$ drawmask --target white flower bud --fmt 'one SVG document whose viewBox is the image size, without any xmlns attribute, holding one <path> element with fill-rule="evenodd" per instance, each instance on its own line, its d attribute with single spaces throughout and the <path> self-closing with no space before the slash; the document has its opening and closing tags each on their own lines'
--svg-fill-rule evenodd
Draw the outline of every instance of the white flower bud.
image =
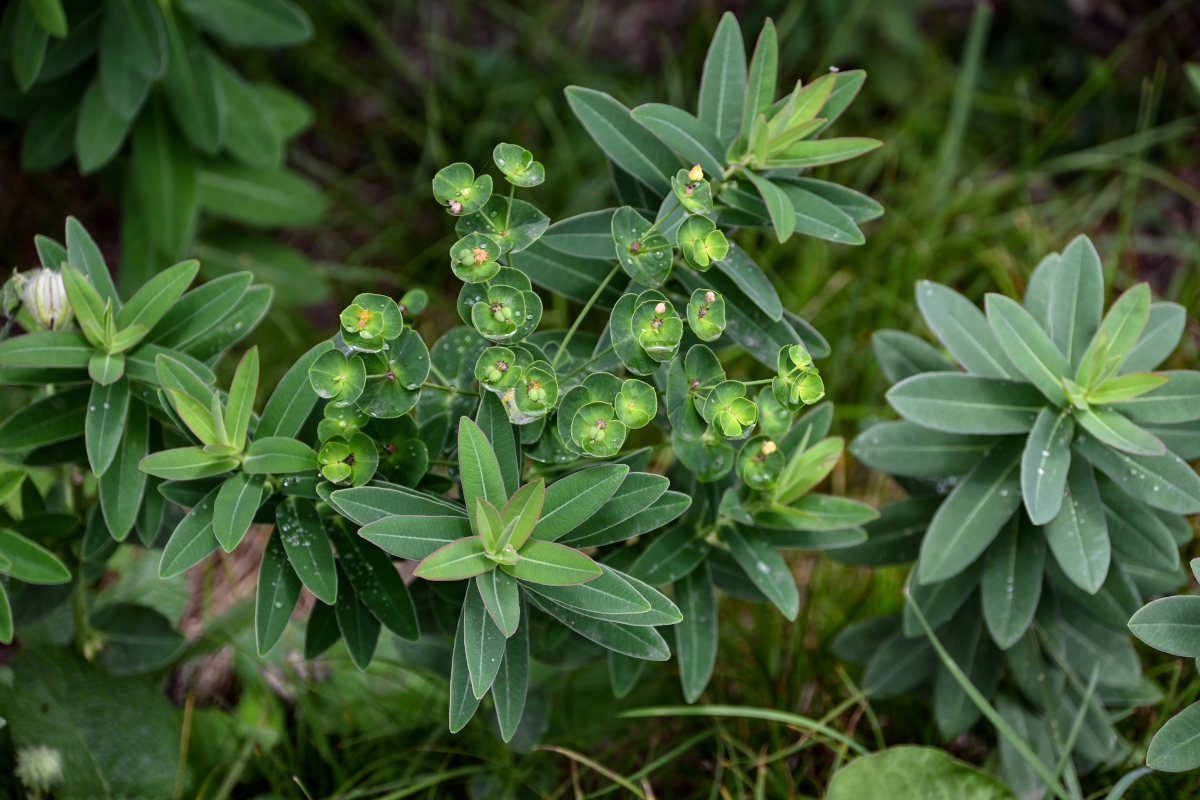
<svg viewBox="0 0 1200 800">
<path fill-rule="evenodd" d="M 23 278 L 23 301 L 40 329 L 58 330 L 67 326 L 72 321 L 72 309 L 65 288 L 61 273 L 43 268 L 30 273 Z"/>
<path fill-rule="evenodd" d="M 659 302 L 654 309 L 655 313 L 660 315 L 666 313 L 666 304 L 663 302 Z"/>
</svg>

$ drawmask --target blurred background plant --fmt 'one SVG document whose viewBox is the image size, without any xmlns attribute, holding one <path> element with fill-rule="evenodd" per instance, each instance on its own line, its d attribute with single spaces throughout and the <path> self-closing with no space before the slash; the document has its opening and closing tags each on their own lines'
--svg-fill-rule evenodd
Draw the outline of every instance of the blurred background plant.
<svg viewBox="0 0 1200 800">
<path fill-rule="evenodd" d="M 438 166 L 460 158 L 483 164 L 496 140 L 521 142 L 557 175 L 531 197 L 555 219 L 599 206 L 611 189 L 602 156 L 572 117 L 560 89 L 575 82 L 611 93 L 630 106 L 652 100 L 684 104 L 693 97 L 705 48 L 723 9 L 732 8 L 748 31 L 771 15 L 779 29 L 781 73 L 812 78 L 833 67 L 867 69 L 871 79 L 842 124 L 884 141 L 884 147 L 853 162 L 816 171 L 874 196 L 887 208 L 859 248 L 806 239 L 778 248 L 769 234 L 748 245 L 779 287 L 785 304 L 819 327 L 840 359 L 826 382 L 845 434 L 885 414 L 885 381 L 870 352 L 869 336 L 877 327 L 923 332 L 911 293 L 922 277 L 954 286 L 977 303 L 988 289 L 1018 296 L 1038 258 L 1083 232 L 1094 238 L 1115 291 L 1147 279 L 1158 297 L 1183 304 L 1190 316 L 1183 343 L 1166 367 L 1194 366 L 1200 353 L 1200 153 L 1200 88 L 1188 82 L 1184 63 L 1200 59 L 1200 14 L 1192 2 L 1012 1 L 984 7 L 956 0 L 530 4 L 314 0 L 300 3 L 312 20 L 312 39 L 292 49 L 243 48 L 212 31 L 200 37 L 254 85 L 278 83 L 313 108 L 313 126 L 286 145 L 286 161 L 329 199 L 321 226 L 300 214 L 269 222 L 270 236 L 205 215 L 188 250 L 210 269 L 259 268 L 284 301 L 256 334 L 265 366 L 306 350 L 308 320 L 327 320 L 358 290 L 392 292 L 420 286 L 443 298 L 453 279 L 440 262 L 451 241 L 440 214 L 428 204 L 428 179 Z M 252 654 L 252 579 L 227 560 L 154 596 L 193 636 L 188 666 L 162 677 L 177 708 L 160 709 L 174 735 L 154 744 L 211 796 L 342 797 L 817 797 L 852 750 L 787 714 L 821 720 L 876 747 L 911 742 L 942 744 L 921 698 L 867 702 L 827 647 L 847 622 L 900 610 L 903 569 L 866 571 L 803 555 L 795 560 L 802 610 L 790 623 L 768 608 L 726 600 L 716 674 L 700 705 L 776 709 L 773 720 L 712 716 L 700 722 L 671 707 L 642 722 L 593 713 L 597 703 L 614 711 L 680 704 L 676 680 L 658 670 L 614 703 L 603 669 L 577 672 L 561 687 L 541 740 L 560 749 L 529 751 L 531 740 L 506 749 L 481 720 L 454 738 L 443 732 L 445 697 L 437 683 L 384 658 L 360 674 L 341 647 L 305 666 L 280 647 L 265 665 Z M 32 233 L 56 229 L 66 208 L 82 218 L 112 262 L 126 263 L 156 243 L 148 227 L 122 224 L 130 158 L 85 176 L 74 163 L 36 171 L 21 166 L 26 127 L 8 121 L 0 129 L 0 251 L 9 266 L 36 264 Z M 1148 673 L 1166 693 L 1164 704 L 1128 717 L 1120 732 L 1143 744 L 1167 717 L 1200 696 L 1200 680 L 1180 662 L 1142 649 Z M 832 488 L 881 502 L 898 495 L 890 479 L 841 463 L 831 476 Z M 1130 788 L 1125 797 L 1188 797 L 1198 791 L 1195 777 L 1152 774 Z M 78 100 L 97 72 L 93 59 L 46 82 Z M 982 764 L 996 743 L 967 733 L 948 743 L 953 755 Z M 132 563 L 113 578 L 113 591 L 148 602 Z M 0 92 L 0 116 L 9 121 L 31 112 L 7 84 Z M 423 324 L 440 330 L 453 323 L 450 305 L 432 302 Z M 1098 793 L 1122 774 L 1101 769 L 1082 788 Z M 380 652 L 417 660 L 413 645 L 390 639 Z M 547 323 L 567 322 L 565 307 L 550 306 Z M 4 29 L 28 0 L 6 6 Z M 199 3 L 169 4 L 178 20 Z"/>
</svg>

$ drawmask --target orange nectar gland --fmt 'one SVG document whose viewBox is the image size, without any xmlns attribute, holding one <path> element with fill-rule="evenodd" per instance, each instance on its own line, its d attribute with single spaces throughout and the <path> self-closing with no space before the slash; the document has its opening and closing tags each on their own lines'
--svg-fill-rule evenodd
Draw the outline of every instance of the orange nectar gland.
<svg viewBox="0 0 1200 800">
<path fill-rule="evenodd" d="M 716 299 L 716 295 L 714 291 L 708 290 L 705 295 L 705 303 L 713 303 Z"/>
<path fill-rule="evenodd" d="M 699 164 L 695 164 L 688 173 L 688 179 L 692 181 L 698 181 L 704 179 L 704 172 Z"/>
<path fill-rule="evenodd" d="M 768 456 L 776 452 L 777 446 L 775 442 L 771 440 L 768 440 L 763 443 L 757 460 L 763 460 Z"/>
<path fill-rule="evenodd" d="M 365 328 L 374 315 L 369 309 L 361 309 L 357 315 L 357 324 L 360 331 Z"/>
<path fill-rule="evenodd" d="M 472 249 L 472 254 L 475 265 L 480 265 L 486 263 L 488 260 L 488 253 L 485 247 L 477 247 Z"/>
</svg>

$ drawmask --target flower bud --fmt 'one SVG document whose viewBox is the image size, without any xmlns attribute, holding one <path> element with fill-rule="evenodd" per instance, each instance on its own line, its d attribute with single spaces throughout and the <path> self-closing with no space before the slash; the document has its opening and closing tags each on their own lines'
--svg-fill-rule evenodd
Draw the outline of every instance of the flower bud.
<svg viewBox="0 0 1200 800">
<path fill-rule="evenodd" d="M 713 303 L 716 299 L 716 295 L 714 291 L 710 290 L 705 293 L 705 303 Z"/>
<path fill-rule="evenodd" d="M 654 309 L 655 313 L 660 315 L 666 313 L 666 306 L 665 302 L 659 302 Z"/>
<path fill-rule="evenodd" d="M 72 321 L 72 309 L 66 292 L 61 273 L 49 269 L 41 268 L 23 278 L 23 300 L 38 326 L 43 329 L 58 330 L 67 326 Z"/>
<path fill-rule="evenodd" d="M 688 173 L 688 179 L 692 181 L 698 181 L 704 179 L 704 172 L 699 164 L 695 164 Z"/>
</svg>

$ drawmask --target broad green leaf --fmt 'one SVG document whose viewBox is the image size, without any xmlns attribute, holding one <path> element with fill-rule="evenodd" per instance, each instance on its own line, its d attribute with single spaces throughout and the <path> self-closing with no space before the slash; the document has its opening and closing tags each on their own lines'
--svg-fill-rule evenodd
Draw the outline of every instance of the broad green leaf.
<svg viewBox="0 0 1200 800">
<path fill-rule="evenodd" d="M 283 533 L 277 529 L 270 537 L 260 563 L 255 606 L 255 627 L 257 650 L 260 657 L 266 655 L 282 636 L 293 613 L 300 594 L 301 582 L 290 564 L 281 539 Z"/>
<path fill-rule="evenodd" d="M 1062 380 L 1070 371 L 1068 361 L 1029 313 L 1015 301 L 1001 295 L 989 294 L 986 299 L 987 317 L 994 334 L 1006 354 L 1016 368 L 1053 403 L 1061 406 L 1067 402 Z"/>
<path fill-rule="evenodd" d="M 1100 258 L 1090 240 L 1085 236 L 1078 236 L 1065 248 L 1052 275 L 1048 311 L 1049 331 L 1054 342 L 1073 367 L 1079 364 L 1085 349 L 1097 331 L 1103 311 L 1104 287 Z"/>
<path fill-rule="evenodd" d="M 173 306 L 171 314 L 152 330 L 148 339 L 158 345 L 180 349 L 186 347 L 211 330 L 227 316 L 250 287 L 252 275 L 246 271 L 220 277 L 205 283 L 188 292 Z"/>
<path fill-rule="evenodd" d="M 586 614 L 600 614 L 606 617 L 613 615 L 630 615 L 650 611 L 651 605 L 622 576 L 610 568 L 602 565 L 603 574 L 586 582 L 569 585 L 543 585 L 535 582 L 529 586 L 532 591 L 561 605 L 578 610 Z"/>
<path fill-rule="evenodd" d="M 799 593 L 791 570 L 782 557 L 767 541 L 761 532 L 753 529 L 727 525 L 721 531 L 731 554 L 753 584 L 790 620 L 795 620 L 799 610 Z"/>
<path fill-rule="evenodd" d="M 124 120 L 132 120 L 145 100 L 152 82 L 164 73 L 166 66 L 166 35 L 161 15 L 153 0 L 116 0 L 106 4 L 99 48 L 99 78 L 108 103 Z"/>
<path fill-rule="evenodd" d="M 216 496 L 214 507 L 214 533 L 224 552 L 232 552 L 245 536 L 262 502 L 265 475 L 250 475 L 239 471 L 223 482 Z M 327 602 L 332 602 L 332 598 L 320 597 Z"/>
<path fill-rule="evenodd" d="M 971 564 L 985 551 L 1021 502 L 1019 469 L 1021 458 L 1021 448 L 1011 442 L 998 445 L 951 491 L 934 516 L 921 546 L 918 575 L 921 583 L 934 583 L 953 577 Z"/>
<path fill-rule="evenodd" d="M 953 433 L 976 434 L 1012 434 L 1028 432 L 1032 427 L 1036 416 L 1045 405 L 1045 399 L 1034 387 L 1017 381 L 955 373 L 925 373 L 908 378 L 893 386 L 886 394 L 889 402 L 905 419 L 933 429 Z"/>
<path fill-rule="evenodd" d="M 546 488 L 544 508 L 533 534 L 534 539 L 555 541 L 573 530 L 594 514 L 609 501 L 629 473 L 628 465 L 613 464 L 583 470 L 556 481 Z"/>
<path fill-rule="evenodd" d="M 1186 325 L 1186 309 L 1175 303 L 1160 302 L 1151 304 L 1148 320 L 1140 336 L 1124 362 L 1123 371 L 1132 372 L 1151 370 L 1156 369 L 1177 347 Z"/>
<path fill-rule="evenodd" d="M 208 406 L 185 392 L 175 389 L 167 389 L 167 393 L 171 400 L 172 406 L 180 418 L 203 445 L 228 445 L 226 437 L 216 429 L 215 416 L 212 412 L 215 403 L 210 402 Z"/>
<path fill-rule="evenodd" d="M 459 539 L 470 537 L 472 532 L 469 520 L 460 514 L 448 514 L 443 510 L 431 509 L 426 513 L 386 516 L 369 523 L 360 529 L 358 535 L 377 545 L 385 551 L 397 557 L 416 560 L 424 559 L 441 547 Z"/>
<path fill-rule="evenodd" d="M 956 800 L 1013 800 L 1013 794 L 993 777 L 953 758 L 941 750 L 930 747 L 898 746 L 856 759 L 835 773 L 826 795 L 827 800 L 860 800 L 864 798 L 944 798 Z"/>
<path fill-rule="evenodd" d="M 125 328 L 137 324 L 143 325 L 148 329 L 152 329 L 168 312 L 195 278 L 200 266 L 198 261 L 188 260 L 177 264 L 160 272 L 144 284 L 117 313 L 115 321 L 118 328 Z"/>
<path fill-rule="evenodd" d="M 34 6 L 30 0 L 20 0 L 15 15 L 15 22 L 11 31 L 12 43 L 11 47 L 12 67 L 18 88 L 23 93 L 28 92 L 36 81 L 43 64 L 48 41 L 48 33 L 38 22 L 33 10 Z"/>
<path fill-rule="evenodd" d="M 335 607 L 335 615 L 338 627 L 346 643 L 351 660 L 361 670 L 367 670 L 378 643 L 380 628 L 380 622 L 357 594 L 344 568 L 339 564 L 337 568 L 340 589 Z"/>
<path fill-rule="evenodd" d="M 1057 562 L 1071 581 L 1089 594 L 1096 594 L 1107 576 L 1111 557 L 1111 548 L 1103 507 L 1092 468 L 1086 462 L 1076 459 L 1071 462 L 1067 484 L 1067 495 L 1058 514 L 1044 526 L 1047 543 Z"/>
<path fill-rule="evenodd" d="M 693 703 L 698 699 L 710 680 L 716 661 L 718 638 L 717 598 L 707 565 L 698 568 L 675 583 L 675 599 L 683 616 L 683 621 L 675 628 L 676 650 L 680 666 L 680 680 L 686 702 Z"/>
<path fill-rule="evenodd" d="M 1021 490 L 1027 512 L 1032 522 L 1037 525 L 1045 524 L 1057 515 L 1061 506 L 1071 458 L 1070 444 L 1074 433 L 1074 424 L 1070 409 L 1059 411 L 1046 406 L 1039 413 L 1025 445 L 1021 465 Z"/>
<path fill-rule="evenodd" d="M 112 160 L 120 149 L 130 130 L 130 122 L 111 107 L 98 76 L 88 87 L 83 96 L 74 141 L 77 160 L 81 174 L 88 174 L 97 170 Z"/>
<path fill-rule="evenodd" d="M 1158 650 L 1181 657 L 1192 658 L 1200 657 L 1200 596 L 1181 595 L 1157 599 L 1138 610 L 1127 623 L 1130 631 L 1142 641 Z"/>
<path fill-rule="evenodd" d="M 529 599 L 535 606 L 553 617 L 574 632 L 610 650 L 642 660 L 665 661 L 670 658 L 670 650 L 664 638 L 652 627 L 637 627 L 593 618 L 557 604 L 552 601 L 533 596 Z"/>
<path fill-rule="evenodd" d="M 1178 546 L 1172 532 L 1162 517 L 1132 495 L 1103 476 L 1099 476 L 1098 481 L 1113 551 L 1120 556 L 1123 563 L 1141 564 L 1161 572 L 1175 572 L 1179 566 Z"/>
<path fill-rule="evenodd" d="M 425 580 L 438 581 L 453 581 L 466 579 L 495 568 L 496 563 L 487 557 L 484 542 L 480 536 L 469 536 L 442 546 L 425 558 L 417 566 L 413 574 Z"/>
<path fill-rule="evenodd" d="M 215 155 L 224 141 L 226 107 L 220 89 L 220 83 L 211 62 L 214 57 L 192 26 L 188 18 L 171 6 L 161 7 L 166 37 L 168 61 L 162 84 L 174 118 L 181 133 L 199 151 L 210 156 Z"/>
<path fill-rule="evenodd" d="M 768 113 L 774 100 L 778 68 L 778 46 L 776 28 L 769 16 L 765 21 L 758 37 L 750 65 L 745 94 L 745 100 L 740 132 L 740 141 L 743 147 L 750 142 L 754 122 L 759 116 Z"/>
<path fill-rule="evenodd" d="M 918 477 L 945 477 L 965 474 L 973 468 L 995 441 L 989 438 L 938 431 L 905 421 L 879 423 L 872 426 L 858 436 L 850 445 L 850 451 L 855 458 L 874 469 L 896 475 Z"/>
<path fill-rule="evenodd" d="M 202 561 L 219 547 L 213 528 L 213 510 L 218 488 L 212 488 L 196 506 L 189 511 L 172 533 L 163 550 L 159 566 L 159 578 L 168 578 L 179 574 Z"/>
<path fill-rule="evenodd" d="M 183 447 L 153 453 L 144 457 L 138 466 L 141 470 L 153 476 L 170 480 L 190 480 L 218 475 L 236 468 L 238 464 L 235 459 L 209 454 L 201 447 Z"/>
<path fill-rule="evenodd" d="M 218 161 L 206 165 L 198 172 L 197 181 L 199 202 L 206 212 L 220 218 L 259 227 L 300 226 L 316 222 L 325 214 L 329 202 L 317 185 L 299 174 L 283 168 L 265 169 L 250 167 L 231 161 Z"/>
<path fill-rule="evenodd" d="M 986 553 L 980 588 L 984 621 L 993 640 L 1003 651 L 1009 649 L 1022 637 L 1032 621 L 1041 595 L 1045 557 L 1044 539 L 1041 531 L 1022 527 L 1018 518 L 1014 518 L 989 547 Z"/>
<path fill-rule="evenodd" d="M 181 5 L 201 28 L 212 33 L 233 46 L 272 48 L 299 44 L 309 39 L 313 32 L 312 22 L 302 8 L 290 0 L 182 0 Z"/>
<path fill-rule="evenodd" d="M 449 728 L 452 733 L 456 733 L 464 727 L 477 710 L 480 700 L 474 696 L 472 689 L 465 642 L 464 617 L 460 615 L 452 647 L 452 654 L 450 678 L 449 719 Z"/>
<path fill-rule="evenodd" d="M 1167 379 L 1166 383 L 1134 398 L 1112 404 L 1112 409 L 1119 412 L 1134 422 L 1166 424 L 1185 422 L 1200 418 L 1200 372 L 1188 370 L 1172 370 L 1162 373 Z"/>
<path fill-rule="evenodd" d="M 473 587 L 468 586 L 461 613 L 461 622 L 466 659 L 473 695 L 481 700 L 491 686 L 500 668 L 505 651 L 506 638 L 489 616 L 481 596 Z"/>
<path fill-rule="evenodd" d="M 579 551 L 554 542 L 534 538 L 527 541 L 519 552 L 521 558 L 514 564 L 500 564 L 501 568 L 514 577 L 524 581 L 552 586 L 565 586 L 583 583 L 596 578 L 602 574 L 601 568 L 590 558 Z"/>
<path fill-rule="evenodd" d="M 148 672 L 167 666 L 179 655 L 186 643 L 185 637 L 173 628 L 170 621 L 159 612 L 146 606 L 129 603 L 119 603 L 105 606 L 93 613 L 90 621 L 93 628 L 102 635 L 105 644 L 99 660 L 108 671 L 116 675 L 127 675 Z"/>
<path fill-rule="evenodd" d="M 930 281 L 917 281 L 916 294 L 918 306 L 925 321 L 955 358 L 969 371 L 981 376 L 995 378 L 1011 378 L 1015 373 L 984 315 L 963 296 L 946 286 Z"/>
<path fill-rule="evenodd" d="M 416 612 L 410 593 L 391 559 L 376 546 L 345 531 L 341 524 L 332 524 L 327 529 L 338 554 L 338 559 L 345 572 L 338 576 L 338 598 L 351 587 L 354 593 L 376 619 L 398 636 L 409 641 L 415 641 L 419 635 Z"/>
<path fill-rule="evenodd" d="M 612 498 L 593 515 L 564 536 L 560 541 L 577 547 L 597 546 L 610 538 L 614 532 L 625 527 L 625 523 L 651 507 L 666 493 L 670 482 L 665 476 L 639 472 L 633 472 L 628 474 Z"/>
<path fill-rule="evenodd" d="M 491 689 L 502 740 L 506 742 L 511 740 L 523 715 L 529 682 L 529 642 L 528 627 L 519 631 L 507 641 L 503 659 Z"/>
<path fill-rule="evenodd" d="M 103 475 L 112 463 L 117 453 L 124 432 L 130 401 L 129 380 L 120 379 L 108 385 L 93 384 L 88 403 L 88 411 L 85 421 L 85 440 L 89 463 L 96 476 Z"/>
<path fill-rule="evenodd" d="M 334 491 L 331 496 L 331 502 L 342 514 L 360 525 L 366 525 L 393 515 L 414 516 L 439 516 L 454 515 L 466 520 L 466 511 L 462 506 L 439 496 L 400 486 L 389 485 L 385 486 L 367 486 Z"/>
<path fill-rule="evenodd" d="M 701 80 L 698 108 L 699 119 L 709 131 L 714 132 L 721 146 L 720 156 L 737 137 L 743 120 L 743 111 L 747 95 L 747 72 L 745 47 L 738 21 L 732 12 L 726 11 L 717 28 L 705 59 Z"/>
<path fill-rule="evenodd" d="M 1080 427 L 1106 445 L 1131 454 L 1147 456 L 1160 456 L 1166 453 L 1165 445 L 1157 437 L 1141 428 L 1117 411 L 1106 407 L 1096 407 L 1074 411 Z"/>
<path fill-rule="evenodd" d="M 510 546 L 518 551 L 529 538 L 533 531 L 544 506 L 545 494 L 545 486 L 543 478 L 519 488 L 499 514 L 501 528 L 496 547 L 498 552 Z"/>
<path fill-rule="evenodd" d="M 316 454 L 308 445 L 293 439 L 276 436 L 255 439 L 248 447 L 242 466 L 243 470 L 250 474 L 264 473 L 277 474 L 306 471 L 317 467 Z"/>
<path fill-rule="evenodd" d="M 1194 702 L 1172 718 L 1156 733 L 1149 746 L 1147 753 L 1147 765 L 1156 770 L 1166 772 L 1182 772 L 1194 769 L 1200 764 L 1200 704 Z"/>
<path fill-rule="evenodd" d="M 600 258 L 568 254 L 552 248 L 549 241 L 539 240 L 523 251 L 520 260 L 521 271 L 525 272 L 533 282 L 579 303 L 585 303 L 599 287 L 611 269 L 611 263 Z M 601 290 L 597 304 L 600 308 L 611 308 L 621 294 L 621 290 L 611 282 Z M 604 218 L 608 232 L 608 245 L 603 258 L 611 259 L 612 246 L 611 231 L 611 214 Z"/>
<path fill-rule="evenodd" d="M 475 422 L 483 432 L 490 443 L 502 476 L 506 496 L 510 496 L 517 491 L 520 484 L 520 468 L 521 458 L 511 424 L 503 403 L 495 393 L 487 391 L 481 401 Z M 500 509 L 505 504 L 489 497 L 487 499 Z"/>
<path fill-rule="evenodd" d="M 795 230 L 801 233 L 839 243 L 857 245 L 865 243 L 865 237 L 859 229 L 851 215 L 830 201 L 789 180 L 780 180 L 777 184 L 792 204 L 796 216 Z"/>
<path fill-rule="evenodd" d="M 192 234 L 197 214 L 198 200 L 195 157 L 193 152 L 175 131 L 162 101 L 157 99 L 139 117 L 132 136 L 131 180 L 141 212 L 145 215 L 148 236 L 165 254 L 174 255 L 183 251 Z"/>
<path fill-rule="evenodd" d="M 789 196 L 778 186 L 767 178 L 759 175 L 751 170 L 742 168 L 742 173 L 755 187 L 766 206 L 778 241 L 783 242 L 787 240 L 795 230 L 796 224 L 796 210 Z"/>
<path fill-rule="evenodd" d="M 681 161 L 646 128 L 631 117 L 629 109 L 608 94 L 578 86 L 568 86 L 565 90 L 566 99 L 576 117 L 603 152 L 616 164 L 660 195 L 666 195 L 671 191 L 668 176 L 674 173 Z"/>
<path fill-rule="evenodd" d="M 0 571 L 17 580 L 33 584 L 55 584 L 64 583 L 71 580 L 71 572 L 59 558 L 47 549 L 16 532 L 7 528 L 0 527 L 0 555 L 8 564 Z"/>
<path fill-rule="evenodd" d="M 263 409 L 256 432 L 259 437 L 274 436 L 293 437 L 297 435 L 316 402 L 317 398 L 309 383 L 307 370 L 317 358 L 332 347 L 331 342 L 322 342 L 300 357 L 282 378 Z"/>
<path fill-rule="evenodd" d="M 78 369 L 86 367 L 94 350 L 81 333 L 73 331 L 41 331 L 8 338 L 0 342 L 0 366 Z"/>
<path fill-rule="evenodd" d="M 504 479 L 496 455 L 488 438 L 477 424 L 465 416 L 459 420 L 458 437 L 458 458 L 462 488 L 462 498 L 469 511 L 473 514 L 476 498 L 483 498 L 496 507 L 503 507 L 507 501 Z"/>
<path fill-rule="evenodd" d="M 512 637 L 517 630 L 520 620 L 520 595 L 517 581 L 501 570 L 495 569 L 479 574 L 475 579 L 475 585 L 491 619 L 505 637 Z"/>
<path fill-rule="evenodd" d="M 634 108 L 631 113 L 634 119 L 641 123 L 664 143 L 690 163 L 699 163 L 707 176 L 718 177 L 723 173 L 725 147 L 714 132 L 715 126 L 710 122 L 704 121 L 677 107 L 659 103 L 649 103 Z"/>
<path fill-rule="evenodd" d="M 21 450 L 62 441 L 76 437 L 85 425 L 88 403 L 90 399 L 90 387 L 81 386 L 33 401 L 10 416 L 0 426 L 0 450 Z"/>
<path fill-rule="evenodd" d="M 882 205 L 865 194 L 836 183 L 812 178 L 796 178 L 788 182 L 832 203 L 851 218 L 856 223 L 866 222 L 884 215 L 884 209 Z M 846 74 L 842 72 L 839 76 L 839 81 Z M 837 89 L 835 84 L 835 94 Z"/>
<path fill-rule="evenodd" d="M 758 311 L 766 315 L 772 322 L 782 319 L 783 310 L 782 303 L 771 280 L 756 263 L 752 261 L 744 249 L 731 244 L 728 255 L 722 260 L 715 262 L 715 267 L 735 284 L 756 307 Z"/>
<path fill-rule="evenodd" d="M 147 455 L 149 442 L 149 420 L 147 407 L 140 402 L 133 402 L 129 406 L 126 420 L 118 448 L 111 465 L 98 480 L 98 493 L 104 520 L 113 540 L 124 541 L 137 519 L 145 493 L 148 477 L 139 467 L 140 463 Z"/>
</svg>

